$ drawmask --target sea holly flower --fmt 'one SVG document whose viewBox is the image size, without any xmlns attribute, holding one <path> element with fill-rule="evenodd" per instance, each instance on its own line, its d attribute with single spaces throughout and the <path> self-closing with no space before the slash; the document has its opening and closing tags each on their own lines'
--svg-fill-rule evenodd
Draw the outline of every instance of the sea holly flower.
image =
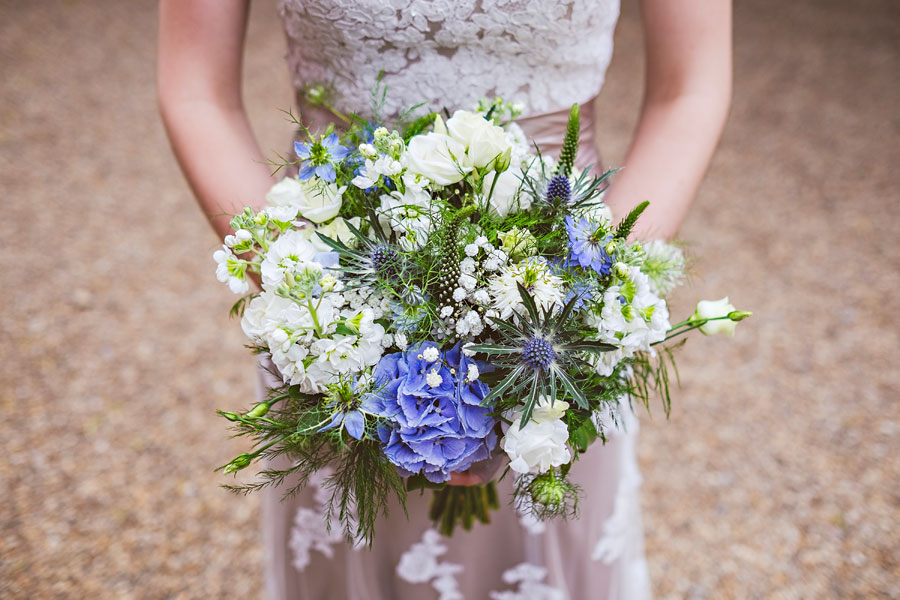
<svg viewBox="0 0 900 600">
<path fill-rule="evenodd" d="M 335 182 L 336 173 L 335 166 L 340 164 L 349 153 L 349 149 L 339 144 L 339 140 L 336 132 L 318 137 L 319 139 L 310 143 L 294 142 L 294 151 L 301 160 L 301 167 L 297 176 L 299 180 L 308 180 L 314 175 L 330 183 Z"/>
<path fill-rule="evenodd" d="M 584 340 L 576 320 L 571 318 L 577 298 L 573 298 L 556 314 L 546 308 L 539 310 L 534 298 L 522 284 L 518 284 L 518 292 L 525 310 L 515 321 L 492 318 L 499 340 L 495 343 L 471 344 L 466 347 L 468 352 L 482 353 L 492 356 L 493 366 L 507 373 L 484 400 L 485 405 L 493 401 L 503 405 L 501 398 L 524 398 L 520 416 L 520 427 L 524 427 L 529 421 L 540 397 L 545 396 L 552 407 L 557 400 L 558 393 L 563 390 L 583 409 L 588 409 L 588 401 L 571 374 L 581 368 L 584 354 L 593 355 L 615 350 L 616 346 L 604 342 Z"/>
</svg>

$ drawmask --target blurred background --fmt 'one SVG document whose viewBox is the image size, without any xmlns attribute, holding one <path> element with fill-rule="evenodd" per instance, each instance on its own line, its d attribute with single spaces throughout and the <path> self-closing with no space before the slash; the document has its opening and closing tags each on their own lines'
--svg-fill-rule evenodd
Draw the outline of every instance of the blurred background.
<svg viewBox="0 0 900 600">
<path fill-rule="evenodd" d="M 238 323 L 226 317 L 234 298 L 213 276 L 216 240 L 177 169 L 158 117 L 154 89 L 156 4 L 150 0 L 0 0 L 0 239 L 5 240 L 0 293 L 0 598 L 253 598 L 262 596 L 259 499 L 231 496 L 212 470 L 238 452 L 215 408 L 238 409 L 251 402 L 255 372 Z M 688 314 L 695 299 L 729 296 L 738 307 L 755 311 L 733 338 L 692 339 L 679 357 L 682 382 L 668 423 L 659 407 L 643 417 L 640 450 L 648 561 L 657 598 L 900 598 L 900 294 L 900 108 L 900 4 L 893 0 L 744 0 L 735 4 L 735 100 L 724 138 L 682 234 L 695 260 L 694 277 L 675 299 L 674 315 Z M 292 105 L 282 33 L 272 0 L 253 2 L 245 62 L 247 107 L 265 151 L 285 149 L 292 131 L 278 110 Z M 598 105 L 600 138 L 607 165 L 620 165 L 639 108 L 642 76 L 641 32 L 634 0 L 624 0 L 613 63 Z"/>
</svg>

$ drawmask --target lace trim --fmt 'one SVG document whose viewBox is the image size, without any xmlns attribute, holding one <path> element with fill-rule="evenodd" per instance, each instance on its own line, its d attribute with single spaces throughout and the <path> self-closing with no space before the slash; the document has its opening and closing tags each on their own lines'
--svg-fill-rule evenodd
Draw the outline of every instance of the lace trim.
<svg viewBox="0 0 900 600">
<path fill-rule="evenodd" d="M 463 596 L 459 589 L 455 576 L 463 570 L 462 565 L 451 563 L 442 563 L 437 558 L 447 552 L 447 547 L 440 543 L 441 536 L 434 529 L 429 529 L 424 532 L 421 542 L 415 544 L 406 552 L 402 555 L 396 569 L 397 576 L 410 583 L 425 583 L 430 581 L 432 587 L 439 593 L 439 600 L 463 600 Z"/>
<path fill-rule="evenodd" d="M 363 114 L 372 113 L 370 92 L 380 71 L 390 91 L 384 108 L 387 115 L 396 114 L 411 102 L 426 101 L 431 109 L 468 107 L 484 96 L 499 96 L 526 104 L 526 114 L 540 114 L 568 108 L 574 102 L 584 102 L 599 93 L 612 52 L 614 27 L 619 13 L 619 0 L 278 0 L 288 40 L 288 60 L 295 87 L 301 89 L 310 84 L 327 84 L 336 94 L 336 104 L 343 109 Z"/>
</svg>

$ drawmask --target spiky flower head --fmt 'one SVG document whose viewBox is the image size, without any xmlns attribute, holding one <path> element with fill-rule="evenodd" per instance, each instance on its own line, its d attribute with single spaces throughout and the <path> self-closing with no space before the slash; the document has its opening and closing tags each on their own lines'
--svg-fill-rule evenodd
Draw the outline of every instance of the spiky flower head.
<svg viewBox="0 0 900 600">
<path fill-rule="evenodd" d="M 568 177 L 564 175 L 560 174 L 552 177 L 547 188 L 546 199 L 548 203 L 556 205 L 569 204 L 572 195 L 571 190 L 571 185 Z"/>
</svg>

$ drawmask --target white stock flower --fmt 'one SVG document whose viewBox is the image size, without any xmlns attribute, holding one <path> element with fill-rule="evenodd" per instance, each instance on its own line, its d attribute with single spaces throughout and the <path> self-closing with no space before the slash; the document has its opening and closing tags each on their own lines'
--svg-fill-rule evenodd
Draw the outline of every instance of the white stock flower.
<svg viewBox="0 0 900 600">
<path fill-rule="evenodd" d="M 569 436 L 567 426 L 561 418 L 568 408 L 568 403 L 557 399 L 551 406 L 548 398 L 541 396 L 534 410 L 532 417 L 525 426 L 521 428 L 521 412 L 517 414 L 500 444 L 510 459 L 510 468 L 518 473 L 543 473 L 554 467 L 568 463 L 571 459 L 571 453 L 566 444 Z"/>
<path fill-rule="evenodd" d="M 649 351 L 652 344 L 663 340 L 670 328 L 668 308 L 665 301 L 652 293 L 647 276 L 636 267 L 629 267 L 628 280 L 619 285 L 609 287 L 603 294 L 603 308 L 599 316 L 591 314 L 587 318 L 588 325 L 597 327 L 600 340 L 622 347 L 625 357 L 630 357 L 638 350 Z"/>
<path fill-rule="evenodd" d="M 421 188 L 407 187 L 405 194 L 395 191 L 381 196 L 381 204 L 377 212 L 381 224 L 400 234 L 406 234 L 409 238 L 410 249 L 419 249 L 427 242 L 432 226 L 432 199 L 429 193 Z"/>
<path fill-rule="evenodd" d="M 699 301 L 691 320 L 695 321 L 724 317 L 737 309 L 730 303 L 727 296 L 716 301 L 704 300 Z M 699 328 L 702 333 L 706 335 L 713 335 L 722 333 L 733 337 L 737 322 L 730 319 L 721 319 L 707 322 Z"/>
<path fill-rule="evenodd" d="M 234 254 L 227 245 L 223 245 L 222 249 L 215 251 L 213 257 L 217 264 L 216 272 L 217 278 L 220 282 L 227 283 L 230 290 L 236 294 L 242 294 L 249 291 L 249 284 L 246 277 L 246 265 L 239 259 Z"/>
<path fill-rule="evenodd" d="M 288 230 L 283 234 L 270 246 L 260 267 L 264 286 L 277 286 L 283 281 L 286 272 L 293 271 L 304 263 L 312 262 L 317 252 L 316 248 L 307 238 L 305 234 L 297 230 Z"/>
<path fill-rule="evenodd" d="M 472 168 L 471 164 L 465 164 L 465 146 L 448 135 L 436 131 L 415 136 L 410 140 L 406 154 L 407 166 L 409 172 L 420 175 L 439 185 L 449 185 L 461 181 Z"/>
<path fill-rule="evenodd" d="M 265 210 L 269 217 L 278 221 L 286 222 L 294 220 L 304 199 L 304 188 L 300 181 L 292 177 L 285 177 L 271 187 L 266 196 L 266 200 L 269 205 Z"/>
<path fill-rule="evenodd" d="M 482 168 L 490 164 L 510 147 L 506 134 L 503 129 L 486 120 L 479 114 L 458 109 L 446 123 L 446 128 L 452 138 L 463 145 L 470 165 L 476 168 Z"/>
</svg>

